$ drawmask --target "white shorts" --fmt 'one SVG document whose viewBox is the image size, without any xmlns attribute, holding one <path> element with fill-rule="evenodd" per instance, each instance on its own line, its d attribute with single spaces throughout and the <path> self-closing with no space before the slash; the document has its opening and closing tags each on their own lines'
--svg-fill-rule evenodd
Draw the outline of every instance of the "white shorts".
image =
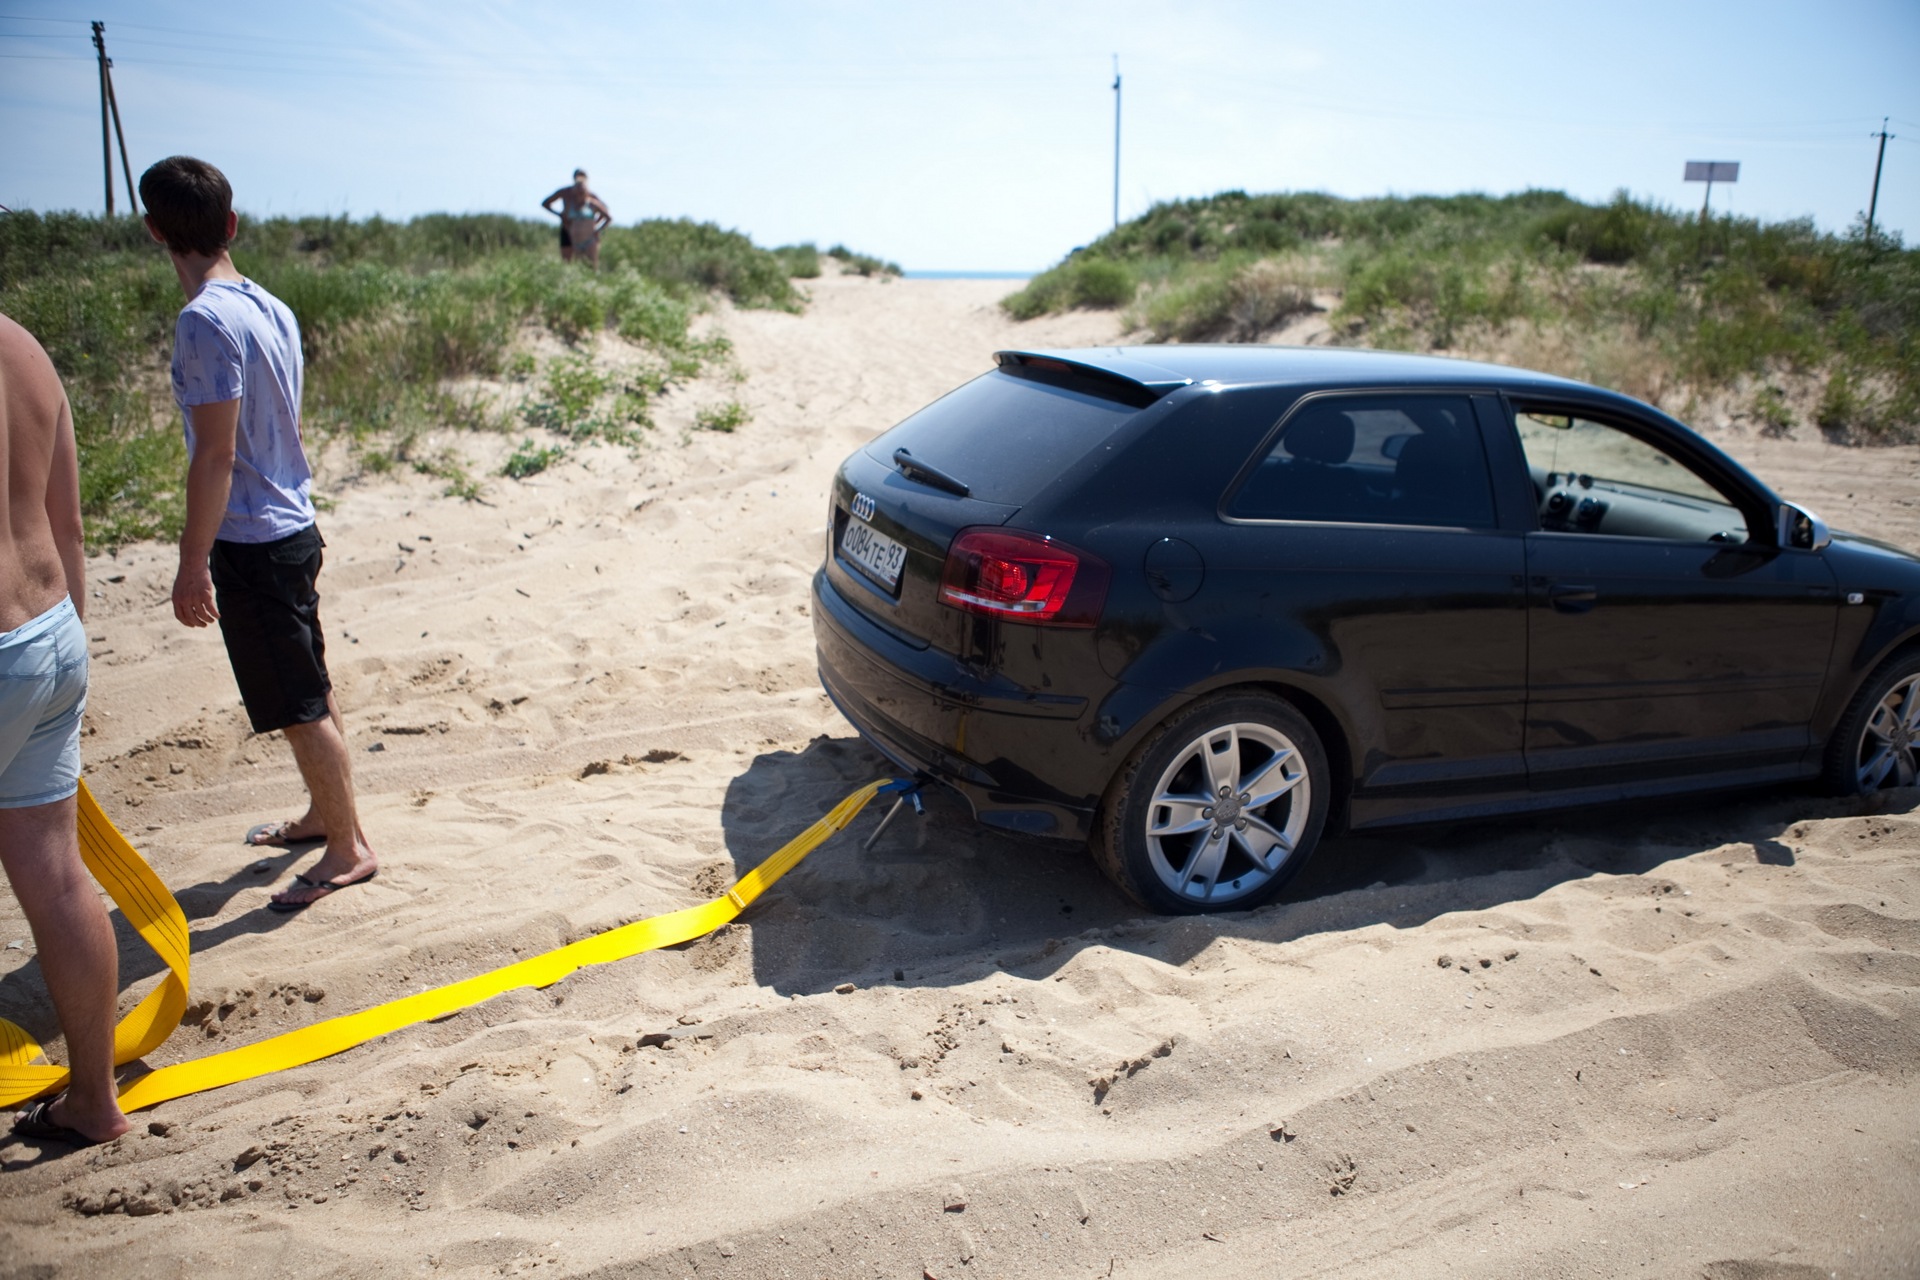
<svg viewBox="0 0 1920 1280">
<path fill-rule="evenodd" d="M 0 633 L 0 808 L 24 808 L 62 801 L 76 793 L 80 772 L 79 742 L 88 682 L 87 640 L 80 620 L 67 597 L 57 605 L 12 632 Z"/>
</svg>

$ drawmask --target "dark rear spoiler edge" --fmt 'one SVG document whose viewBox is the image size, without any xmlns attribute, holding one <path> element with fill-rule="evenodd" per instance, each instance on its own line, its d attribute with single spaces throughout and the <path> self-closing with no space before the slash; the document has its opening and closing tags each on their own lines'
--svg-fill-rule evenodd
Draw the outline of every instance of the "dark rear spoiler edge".
<svg viewBox="0 0 1920 1280">
<path fill-rule="evenodd" d="M 1080 381 L 1090 393 L 1129 404 L 1136 408 L 1144 408 L 1171 392 L 1191 384 L 1192 380 L 1144 363 L 1135 362 L 1141 374 L 1133 376 L 1099 365 L 1072 359 L 1053 352 L 1002 350 L 994 353 L 995 364 L 1005 372 L 1038 379 Z"/>
</svg>

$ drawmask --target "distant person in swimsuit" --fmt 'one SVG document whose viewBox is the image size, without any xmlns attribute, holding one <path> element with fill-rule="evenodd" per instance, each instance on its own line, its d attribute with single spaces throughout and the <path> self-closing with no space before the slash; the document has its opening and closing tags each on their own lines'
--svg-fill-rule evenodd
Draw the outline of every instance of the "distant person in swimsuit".
<svg viewBox="0 0 1920 1280">
<path fill-rule="evenodd" d="M 597 268 L 600 233 L 612 220 L 609 209 L 588 187 L 588 175 L 584 169 L 575 169 L 572 184 L 554 192 L 542 202 L 542 208 L 561 217 L 560 250 L 564 261 L 573 261 L 577 253 Z M 554 209 L 555 201 L 561 202 L 561 208 Z"/>
</svg>

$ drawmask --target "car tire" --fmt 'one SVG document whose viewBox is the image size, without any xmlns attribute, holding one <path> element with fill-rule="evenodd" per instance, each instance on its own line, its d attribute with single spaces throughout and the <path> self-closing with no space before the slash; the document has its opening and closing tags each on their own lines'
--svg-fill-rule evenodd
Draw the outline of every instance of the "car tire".
<svg viewBox="0 0 1920 1280">
<path fill-rule="evenodd" d="M 1174 716 L 1138 748 L 1110 787 L 1095 825 L 1092 849 L 1104 872 L 1137 903 L 1165 915 L 1248 910 L 1272 899 L 1310 858 L 1324 828 L 1332 784 L 1325 752 L 1311 724 L 1291 704 L 1271 695 L 1241 692 L 1205 698 Z"/>
<path fill-rule="evenodd" d="M 1920 765 L 1920 651 L 1911 651 L 1890 658 L 1863 683 L 1836 727 L 1828 745 L 1823 780 L 1828 790 L 1837 795 L 1863 795 L 1889 786 L 1914 786 Z"/>
</svg>

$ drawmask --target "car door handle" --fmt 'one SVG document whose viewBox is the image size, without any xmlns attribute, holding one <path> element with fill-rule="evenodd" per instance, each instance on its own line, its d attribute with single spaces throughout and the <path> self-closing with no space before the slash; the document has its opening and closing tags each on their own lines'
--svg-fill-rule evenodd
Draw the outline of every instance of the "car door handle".
<svg viewBox="0 0 1920 1280">
<path fill-rule="evenodd" d="M 1548 601 L 1555 610 L 1565 613 L 1583 613 L 1592 609 L 1597 601 L 1597 590 L 1591 585 L 1556 584 L 1549 587 L 1547 591 Z"/>
</svg>

